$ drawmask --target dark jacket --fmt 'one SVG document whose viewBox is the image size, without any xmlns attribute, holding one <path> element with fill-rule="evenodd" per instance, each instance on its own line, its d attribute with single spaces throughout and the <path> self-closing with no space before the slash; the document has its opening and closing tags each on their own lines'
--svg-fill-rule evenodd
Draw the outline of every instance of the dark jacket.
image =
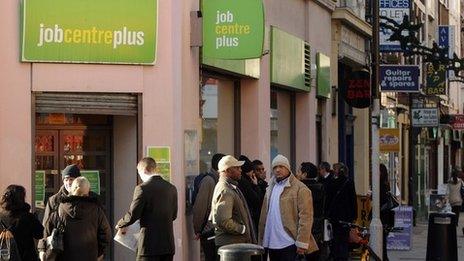
<svg viewBox="0 0 464 261">
<path fill-rule="evenodd" d="M 319 246 L 323 240 L 323 221 L 324 217 L 323 216 L 324 210 L 325 194 L 324 187 L 322 183 L 315 179 L 305 179 L 301 181 L 310 189 L 312 194 L 313 212 L 313 220 L 312 233 Z"/>
<path fill-rule="evenodd" d="M 135 187 L 132 203 L 129 210 L 123 218 L 118 222 L 117 226 L 121 228 L 128 226 L 139 220 L 141 229 L 138 243 L 137 258 L 159 255 L 175 254 L 175 247 L 173 231 L 173 222 L 176 218 L 178 209 L 177 194 L 177 189 L 171 184 L 163 179 L 159 176 L 153 176 L 147 181 Z"/>
<path fill-rule="evenodd" d="M 44 213 L 44 215 L 42 223 L 45 228 L 46 225 L 48 220 L 51 213 L 58 210 L 58 207 L 62 200 L 68 196 L 68 192 L 65 188 L 63 184 L 57 193 L 48 198 Z M 100 201 L 99 195 L 91 191 L 90 190 L 89 197 L 96 198 L 99 205 L 102 206 L 101 202 Z"/>
<path fill-rule="evenodd" d="M 385 210 L 380 212 L 380 216 L 381 222 L 384 227 L 393 227 L 394 223 L 394 211 L 392 210 Z M 380 184 L 380 197 L 379 204 L 380 202 L 380 207 L 387 203 L 390 191 L 390 188 L 388 184 L 382 184 L 382 181 Z"/>
<path fill-rule="evenodd" d="M 241 178 L 238 182 L 238 186 L 245 198 L 254 224 L 255 231 L 258 231 L 259 218 L 264 197 L 266 190 L 262 191 L 258 185 L 253 184 L 251 178 L 243 173 Z"/>
<path fill-rule="evenodd" d="M 0 208 L 0 219 L 9 229 L 13 234 L 15 240 L 22 260 L 26 260 L 35 261 L 39 260 L 37 251 L 35 246 L 34 239 L 38 239 L 42 238 L 43 232 L 43 227 L 40 222 L 34 214 L 30 213 L 30 206 L 26 203 L 24 207 L 17 211 L 13 212 L 5 210 Z"/>
<path fill-rule="evenodd" d="M 58 212 L 52 212 L 45 227 L 44 239 L 50 235 L 53 229 L 58 223 L 59 218 L 65 222 L 65 229 L 63 237 L 64 247 L 64 251 L 57 260 L 75 261 L 86 260 L 97 260 L 98 257 L 104 254 L 106 248 L 111 241 L 111 230 L 107 219 L 102 208 L 99 204 L 97 199 L 93 197 L 81 196 L 71 196 L 63 198 L 58 208 Z M 43 239 L 39 249 L 44 247 Z"/>
<path fill-rule="evenodd" d="M 354 184 L 352 180 L 341 174 L 338 178 L 334 178 L 331 186 L 329 186 L 329 191 L 326 193 L 331 195 L 330 201 L 327 204 L 327 215 L 332 222 L 342 221 L 349 222 L 353 222 L 357 217 L 357 200 L 355 188 Z"/>
</svg>

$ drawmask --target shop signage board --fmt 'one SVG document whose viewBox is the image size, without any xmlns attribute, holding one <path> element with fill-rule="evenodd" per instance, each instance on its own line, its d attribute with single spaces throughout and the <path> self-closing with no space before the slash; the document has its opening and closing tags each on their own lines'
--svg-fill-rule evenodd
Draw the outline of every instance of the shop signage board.
<svg viewBox="0 0 464 261">
<path fill-rule="evenodd" d="M 264 39 L 264 10 L 262 0 L 236 0 L 232 1 L 222 0 L 202 0 L 203 27 L 203 55 L 208 58 L 225 59 L 243 59 L 258 58 L 262 56 Z"/>
<path fill-rule="evenodd" d="M 34 190 L 35 196 L 35 207 L 40 208 L 44 208 L 45 206 L 45 202 L 44 204 L 45 198 L 45 171 L 43 170 L 36 170 L 35 173 L 35 192 Z"/>
<path fill-rule="evenodd" d="M 426 69 L 426 86 L 423 92 L 427 95 L 446 95 L 446 75 L 447 71 L 444 65 L 440 65 L 437 69 L 430 63 L 428 63 Z"/>
<path fill-rule="evenodd" d="M 381 91 L 386 92 L 419 92 L 419 66 L 411 65 L 380 65 L 380 85 Z"/>
<path fill-rule="evenodd" d="M 437 127 L 439 124 L 439 116 L 438 109 L 436 108 L 413 108 L 412 111 L 412 126 L 415 127 Z"/>
<path fill-rule="evenodd" d="M 454 130 L 464 130 L 464 115 L 462 114 L 456 114 L 454 115 L 450 115 L 451 119 L 450 120 L 451 125 Z"/>
<path fill-rule="evenodd" d="M 327 56 L 321 53 L 317 53 L 316 59 L 317 61 L 317 96 L 326 98 L 330 98 L 331 89 L 330 80 L 330 57 Z"/>
<path fill-rule="evenodd" d="M 24 0 L 22 8 L 22 41 L 21 61 L 28 62 L 94 63 L 127 64 L 144 64 L 151 65 L 155 63 L 156 59 L 157 31 L 157 0 L 140 0 L 136 1 L 126 0 L 69 0 L 65 1 L 47 0 Z"/>
<path fill-rule="evenodd" d="M 387 249 L 392 250 L 410 250 L 412 245 L 412 236 L 413 214 L 413 208 L 410 206 L 399 206 L 398 208 L 394 209 L 395 215 L 394 227 L 402 228 L 402 230 L 395 232 L 390 232 L 387 241 Z"/>
<path fill-rule="evenodd" d="M 438 26 L 437 35 L 438 43 L 439 47 L 448 49 L 448 57 L 453 57 L 454 50 L 455 34 L 455 26 L 449 25 L 440 25 Z"/>
<path fill-rule="evenodd" d="M 81 170 L 81 175 L 85 177 L 89 180 L 91 188 L 91 191 L 95 193 L 100 195 L 100 178 L 99 171 L 97 170 Z"/>
<path fill-rule="evenodd" d="M 379 129 L 379 148 L 380 152 L 399 152 L 400 150 L 400 133 L 399 129 L 380 128 L 382 129 Z"/>
<path fill-rule="evenodd" d="M 358 108 L 366 108 L 370 106 L 371 96 L 371 86 L 370 73 L 367 71 L 361 70 L 363 71 L 356 71 L 349 74 L 344 81 L 342 88 L 342 95 L 345 99 L 346 103 L 353 107 Z"/>
<path fill-rule="evenodd" d="M 170 147 L 166 146 L 147 146 L 147 156 L 152 158 L 156 161 L 157 167 L 157 171 L 166 181 L 170 181 L 171 179 L 171 163 L 170 159 L 171 159 Z"/>
<path fill-rule="evenodd" d="M 394 20 L 399 24 L 401 24 L 405 15 L 410 16 L 411 0 L 380 0 L 380 7 L 379 12 L 380 16 L 384 16 Z M 398 52 L 402 51 L 399 40 L 393 42 L 388 40 L 393 33 L 391 29 L 381 28 L 379 33 L 380 49 L 381 52 Z"/>
</svg>

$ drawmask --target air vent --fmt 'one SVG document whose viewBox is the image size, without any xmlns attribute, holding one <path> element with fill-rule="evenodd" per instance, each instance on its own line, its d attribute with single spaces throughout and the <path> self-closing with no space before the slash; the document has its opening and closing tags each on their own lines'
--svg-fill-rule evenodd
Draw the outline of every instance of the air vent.
<svg viewBox="0 0 464 261">
<path fill-rule="evenodd" d="M 312 87 L 311 86 L 311 56 L 310 45 L 306 42 L 304 42 L 304 76 L 305 86 L 308 88 Z"/>
</svg>

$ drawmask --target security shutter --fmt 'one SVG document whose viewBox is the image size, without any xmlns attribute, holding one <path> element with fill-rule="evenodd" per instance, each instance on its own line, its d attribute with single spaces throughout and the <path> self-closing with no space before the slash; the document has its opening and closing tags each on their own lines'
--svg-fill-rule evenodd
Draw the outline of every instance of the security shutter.
<svg viewBox="0 0 464 261">
<path fill-rule="evenodd" d="M 138 95 L 131 94 L 95 93 L 60 93 L 44 92 L 42 93 L 35 93 L 35 100 L 36 112 L 41 113 L 59 113 L 82 114 L 122 115 L 135 116 L 138 110 Z"/>
</svg>

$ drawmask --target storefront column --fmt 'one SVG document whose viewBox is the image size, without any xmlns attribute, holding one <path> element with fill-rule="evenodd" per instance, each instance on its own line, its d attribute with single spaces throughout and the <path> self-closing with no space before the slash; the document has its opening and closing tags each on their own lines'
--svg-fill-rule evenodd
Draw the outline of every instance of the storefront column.
<svg viewBox="0 0 464 261">
<path fill-rule="evenodd" d="M 272 159 L 270 157 L 270 98 L 269 55 L 267 55 L 262 57 L 260 67 L 261 71 L 259 80 L 253 79 L 242 79 L 240 92 L 241 96 L 241 153 L 248 156 L 250 160 L 257 159 L 261 160 L 267 168 L 267 175 L 270 175 L 270 163 Z"/>
<path fill-rule="evenodd" d="M 439 140 L 439 142 L 437 154 L 437 189 L 439 185 L 443 184 L 444 170 L 444 143 L 445 141 L 443 137 L 442 136 Z"/>
<path fill-rule="evenodd" d="M 295 161 L 297 168 L 301 162 L 305 162 L 309 161 L 317 165 L 316 158 L 316 150 L 317 146 L 316 141 L 316 113 L 317 109 L 316 105 L 315 94 L 316 90 L 314 89 L 309 93 L 296 93 L 296 99 L 295 126 L 296 126 L 295 133 L 296 133 L 295 137 L 296 157 Z"/>
<path fill-rule="evenodd" d="M 355 117 L 353 133 L 355 142 L 354 145 L 354 169 L 349 171 L 353 171 L 356 190 L 358 195 L 366 195 L 369 189 L 370 164 L 369 157 L 365 157 L 370 154 L 369 145 L 369 139 L 365 138 L 370 136 L 369 127 L 369 109 L 353 109 L 353 113 Z M 391 172 L 394 170 L 390 170 Z"/>
</svg>

